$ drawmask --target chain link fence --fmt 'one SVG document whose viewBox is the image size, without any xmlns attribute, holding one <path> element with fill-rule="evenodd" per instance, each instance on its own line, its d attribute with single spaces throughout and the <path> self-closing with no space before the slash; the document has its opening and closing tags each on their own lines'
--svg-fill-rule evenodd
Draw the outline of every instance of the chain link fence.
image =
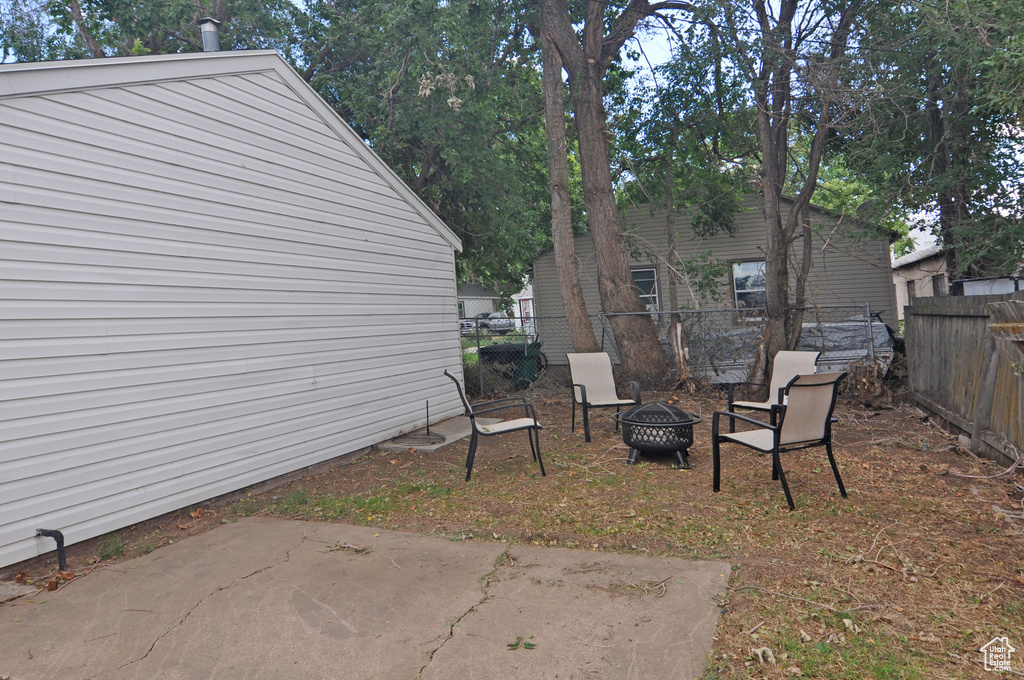
<svg viewBox="0 0 1024 680">
<path fill-rule="evenodd" d="M 479 394 L 520 390 L 547 379 L 561 380 L 567 366 L 566 353 L 574 351 L 566 317 L 534 317 L 527 320 L 516 319 L 515 327 L 497 332 L 471 326 L 462 328 L 463 360 L 467 387 Z M 655 323 L 663 346 L 674 368 L 678 369 L 671 347 L 673 335 L 678 334 L 690 376 L 712 384 L 740 382 L 748 379 L 764 330 L 764 315 L 761 309 L 710 309 L 648 313 Z M 893 359 L 895 343 L 887 326 L 873 315 L 869 305 L 846 305 L 841 306 L 793 308 L 791 314 L 802 313 L 801 334 L 797 350 L 820 352 L 819 371 L 845 370 L 853 363 L 879 364 L 884 371 Z M 611 356 L 614 364 L 622 363 L 611 328 L 609 314 L 590 315 L 591 325 L 600 347 Z"/>
</svg>

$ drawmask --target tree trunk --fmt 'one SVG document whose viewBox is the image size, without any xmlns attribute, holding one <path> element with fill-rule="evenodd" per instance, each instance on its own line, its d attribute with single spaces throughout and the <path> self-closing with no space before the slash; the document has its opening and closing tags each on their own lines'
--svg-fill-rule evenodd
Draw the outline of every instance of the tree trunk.
<svg viewBox="0 0 1024 680">
<path fill-rule="evenodd" d="M 568 188 L 569 182 L 561 59 L 551 44 L 550 38 L 542 33 L 543 59 L 542 87 L 545 103 L 545 122 L 552 214 L 552 234 L 554 255 L 564 309 L 573 346 L 576 352 L 595 352 L 600 351 L 587 311 L 579 276 L 579 267 L 574 248 L 574 238 L 571 219 L 571 201 Z"/>
<path fill-rule="evenodd" d="M 603 101 L 603 79 L 609 65 L 623 44 L 633 33 L 636 23 L 650 8 L 647 2 L 631 0 L 627 11 L 623 11 L 605 34 L 605 3 L 588 0 L 581 46 L 564 0 L 542 0 L 542 6 L 551 20 L 548 26 L 552 43 L 557 50 L 568 73 L 579 148 L 585 207 L 594 244 L 603 311 L 608 314 L 625 372 L 629 377 L 650 387 L 663 385 L 667 376 L 668 362 L 660 343 L 655 325 L 642 304 L 632 280 L 621 220 L 615 200 L 611 173 L 607 119 Z"/>
<path fill-rule="evenodd" d="M 764 0 L 753 0 L 753 8 L 762 32 L 764 43 L 754 96 L 757 109 L 758 131 L 762 154 L 763 212 L 767 228 L 765 280 L 765 329 L 760 353 L 751 379 L 768 384 L 773 357 L 777 352 L 796 345 L 799 340 L 798 320 L 788 316 L 789 274 L 789 251 L 798 225 L 803 223 L 805 240 L 797 287 L 805 286 L 810 266 L 810 241 L 805 212 L 815 191 L 826 134 L 836 123 L 834 108 L 838 83 L 835 71 L 829 73 L 826 66 L 819 67 L 815 99 L 819 111 L 803 184 L 784 224 L 782 218 L 782 196 L 789 158 L 788 139 L 793 101 L 793 82 L 798 74 L 797 50 L 794 46 L 801 38 L 794 36 L 793 24 L 799 0 L 780 0 L 774 25 Z M 840 12 L 830 40 L 829 59 L 837 61 L 845 52 L 853 20 L 861 6 L 860 0 L 854 0 Z"/>
<path fill-rule="evenodd" d="M 603 102 L 602 78 L 604 69 L 590 67 L 576 74 L 570 86 L 574 96 L 574 111 L 579 142 L 584 196 L 597 263 L 599 288 L 604 312 L 608 315 L 626 374 L 648 386 L 659 385 L 664 382 L 668 368 L 666 357 L 662 349 L 654 323 L 640 300 L 632 279 L 621 221 L 614 194 L 607 137 L 607 120 Z"/>
<path fill-rule="evenodd" d="M 801 267 L 797 277 L 795 293 L 794 309 L 789 325 L 791 329 L 787 344 L 787 349 L 795 351 L 801 339 L 804 314 L 804 309 L 807 304 L 807 298 L 806 289 L 812 261 L 812 232 L 810 222 L 809 207 L 805 206 L 800 212 L 802 228 L 802 254 Z"/>
<path fill-rule="evenodd" d="M 673 125 L 664 160 L 666 203 L 666 229 L 668 272 L 669 306 L 672 312 L 669 327 L 669 335 L 677 372 L 677 381 L 681 382 L 689 378 L 690 372 L 686 359 L 686 352 L 682 335 L 681 320 L 679 313 L 678 282 L 677 270 L 678 260 L 676 237 L 674 194 L 674 168 L 673 163 L 678 133 L 677 126 Z"/>
</svg>

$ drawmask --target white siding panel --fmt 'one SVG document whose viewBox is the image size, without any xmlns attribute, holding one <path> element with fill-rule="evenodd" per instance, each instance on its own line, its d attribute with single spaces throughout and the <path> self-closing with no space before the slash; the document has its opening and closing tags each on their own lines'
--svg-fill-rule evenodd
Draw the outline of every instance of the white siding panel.
<svg viewBox="0 0 1024 680">
<path fill-rule="evenodd" d="M 460 367 L 453 247 L 363 154 L 348 147 L 321 110 L 315 110 L 277 70 L 120 86 L 0 99 L 0 566 L 53 549 L 52 542 L 34 538 L 35 528 L 60 528 L 71 543 L 373 444 L 424 425 L 427 399 L 434 420 L 461 412 L 457 396 L 442 372 Z"/>
</svg>

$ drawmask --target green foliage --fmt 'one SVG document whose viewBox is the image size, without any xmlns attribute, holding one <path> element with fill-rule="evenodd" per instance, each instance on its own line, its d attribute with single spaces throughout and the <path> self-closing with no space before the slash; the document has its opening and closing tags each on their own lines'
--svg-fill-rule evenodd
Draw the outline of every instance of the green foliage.
<svg viewBox="0 0 1024 680">
<path fill-rule="evenodd" d="M 156 540 L 148 539 L 138 544 L 137 549 L 136 548 L 137 555 L 145 555 L 150 553 L 154 551 L 157 547 Z"/>
<path fill-rule="evenodd" d="M 1017 114 L 1023 91 L 1003 68 L 1023 58 L 1017 36 L 1024 12 L 1019 5 L 989 0 L 955 0 L 949 3 L 908 5 L 903 12 L 880 12 L 870 16 L 871 46 L 881 48 L 851 70 L 853 83 L 866 87 L 869 81 L 878 96 L 860 111 L 845 134 L 837 136 L 832 145 L 843 153 L 849 166 L 869 183 L 878 202 L 925 216 L 931 231 L 955 254 L 957 269 L 952 276 L 1000 274 L 1015 270 L 1024 257 L 1024 198 L 1018 188 L 1024 171 L 1024 157 L 1019 153 L 1024 136 Z"/>
<path fill-rule="evenodd" d="M 611 99 L 618 106 L 613 120 L 617 134 L 617 150 L 622 162 L 619 197 L 623 204 L 649 203 L 654 207 L 664 206 L 667 191 L 666 159 L 671 159 L 671 166 L 674 203 L 689 213 L 694 234 L 698 238 L 707 238 L 720 233 L 733 234 L 734 216 L 740 209 L 741 196 L 751 190 L 752 176 L 737 160 L 750 145 L 750 115 L 733 66 L 729 63 L 716 36 L 694 24 L 685 35 L 687 41 L 673 44 L 673 59 L 657 68 L 649 78 L 626 82 L 622 75 L 632 72 L 618 70 L 620 95 Z"/>
<path fill-rule="evenodd" d="M 915 244 L 909 234 L 910 225 L 902 207 L 876 199 L 876 193 L 867 181 L 850 171 L 843 156 L 834 154 L 824 158 L 819 177 L 819 185 L 814 197 L 814 203 L 827 209 L 838 216 L 840 223 L 848 234 L 863 232 L 873 236 L 894 239 L 892 247 L 896 257 L 912 252 Z"/>
<path fill-rule="evenodd" d="M 131 51 L 132 56 L 139 56 L 151 53 L 151 50 L 145 46 L 139 38 L 136 38 L 132 46 Z"/>
<path fill-rule="evenodd" d="M 506 646 L 512 651 L 522 648 L 523 649 L 532 650 L 536 648 L 536 644 L 530 641 L 534 636 L 524 636 L 519 635 L 514 642 L 508 643 Z"/>
<path fill-rule="evenodd" d="M 725 260 L 714 258 L 711 250 L 680 261 L 679 267 L 686 283 L 690 288 L 695 298 L 703 304 L 723 301 L 725 294 L 725 288 L 722 282 L 729 273 L 731 264 Z"/>
<path fill-rule="evenodd" d="M 88 49 L 77 34 L 66 34 L 58 31 L 46 9 L 46 4 L 40 0 L 8 0 L 0 5 L 0 61 L 28 62 L 80 58 L 90 56 Z"/>
<path fill-rule="evenodd" d="M 549 238 L 549 198 L 546 182 L 546 158 L 538 64 L 525 29 L 526 11 L 521 3 L 504 1 L 429 3 L 412 0 L 384 3 L 367 0 L 346 0 L 342 2 L 311 2 L 300 34 L 302 61 L 313 69 L 311 84 L 371 145 L 374 149 L 463 240 L 464 251 L 459 260 L 461 274 L 471 271 L 484 286 L 520 285 L 527 268 Z"/>
<path fill-rule="evenodd" d="M 203 51 L 198 20 L 209 15 L 222 22 L 220 29 L 221 49 L 275 49 L 290 57 L 292 37 L 300 9 L 286 0 L 231 0 L 224 2 L 181 0 L 159 0 L 143 3 L 126 0 L 82 0 L 78 5 L 81 14 L 76 16 L 72 3 L 32 0 L 13 0 L 0 11 L 0 46 L 5 60 L 32 61 L 90 57 L 94 55 L 87 37 L 107 56 L 122 56 Z"/>
<path fill-rule="evenodd" d="M 99 543 L 97 550 L 99 559 L 103 561 L 114 559 L 120 557 L 125 551 L 126 546 L 123 540 L 119 534 L 110 534 Z"/>
</svg>

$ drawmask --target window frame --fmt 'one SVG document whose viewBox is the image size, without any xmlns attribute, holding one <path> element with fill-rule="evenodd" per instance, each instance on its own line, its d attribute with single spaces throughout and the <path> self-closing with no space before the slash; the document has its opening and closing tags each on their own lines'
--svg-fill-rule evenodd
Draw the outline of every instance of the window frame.
<svg viewBox="0 0 1024 680">
<path fill-rule="evenodd" d="M 632 267 L 630 271 L 632 284 L 637 291 L 640 300 L 644 305 L 648 312 L 660 311 L 660 290 L 658 274 L 658 270 L 656 266 L 648 266 L 646 267 Z M 637 272 L 651 272 L 652 276 L 652 293 L 645 294 L 636 279 Z M 653 299 L 653 305 L 649 300 Z"/>
<path fill-rule="evenodd" d="M 738 260 L 732 262 L 730 271 L 732 294 L 735 309 L 740 310 L 759 309 L 763 309 L 766 292 L 764 281 L 766 266 L 766 260 Z M 760 288 L 753 287 L 744 289 L 742 291 L 737 288 L 737 267 L 751 264 L 760 265 L 761 279 L 762 284 Z M 761 293 L 762 304 L 753 306 L 740 305 L 740 294 Z"/>
</svg>

